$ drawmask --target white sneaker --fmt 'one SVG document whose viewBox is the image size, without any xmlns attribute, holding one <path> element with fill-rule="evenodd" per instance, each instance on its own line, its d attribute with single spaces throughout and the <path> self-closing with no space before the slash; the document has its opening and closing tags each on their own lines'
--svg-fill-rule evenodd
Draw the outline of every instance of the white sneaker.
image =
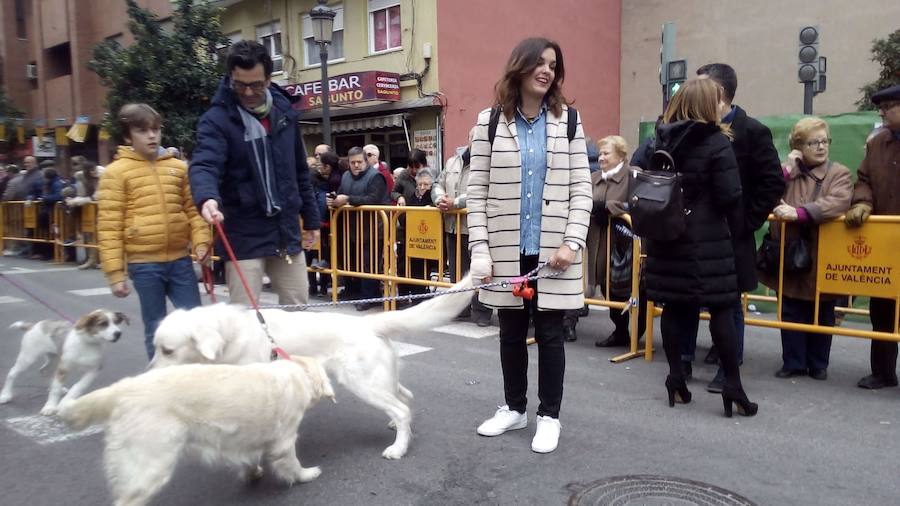
<svg viewBox="0 0 900 506">
<path fill-rule="evenodd" d="M 539 453 L 549 453 L 553 451 L 557 448 L 560 432 L 561 425 L 558 419 L 545 416 L 537 416 L 536 423 L 536 430 L 535 435 L 532 441 L 532 451 Z"/>
<path fill-rule="evenodd" d="M 526 414 L 515 411 L 509 409 L 508 405 L 504 405 L 499 407 L 494 416 L 482 423 L 477 429 L 478 434 L 484 436 L 498 436 L 510 430 L 524 429 L 527 425 L 527 418 Z"/>
</svg>

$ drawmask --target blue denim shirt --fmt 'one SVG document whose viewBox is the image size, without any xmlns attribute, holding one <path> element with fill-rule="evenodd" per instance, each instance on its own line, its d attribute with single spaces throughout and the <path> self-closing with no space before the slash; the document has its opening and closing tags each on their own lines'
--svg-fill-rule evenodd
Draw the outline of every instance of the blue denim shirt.
<svg viewBox="0 0 900 506">
<path fill-rule="evenodd" d="M 517 108 L 516 125 L 522 165 L 521 185 L 520 240 L 521 252 L 526 255 L 537 255 L 540 251 L 540 239 L 542 208 L 541 204 L 547 166 L 546 107 L 545 104 L 536 118 L 529 122 Z"/>
</svg>

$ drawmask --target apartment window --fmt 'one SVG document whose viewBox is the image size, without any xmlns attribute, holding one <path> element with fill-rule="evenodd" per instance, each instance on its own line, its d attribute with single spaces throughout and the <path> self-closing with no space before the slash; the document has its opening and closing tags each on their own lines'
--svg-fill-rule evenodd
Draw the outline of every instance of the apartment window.
<svg viewBox="0 0 900 506">
<path fill-rule="evenodd" d="M 343 61 L 344 57 L 343 41 L 344 29 L 343 23 L 344 9 L 342 6 L 332 7 L 336 12 L 333 26 L 332 41 L 328 48 L 329 63 Z M 304 36 L 305 60 L 307 67 L 316 66 L 321 64 L 319 47 L 312 36 L 313 30 L 310 15 L 304 14 L 301 20 L 301 32 Z"/>
<path fill-rule="evenodd" d="M 217 45 L 217 55 L 220 61 L 224 63 L 227 56 L 228 50 L 230 46 L 242 40 L 243 40 L 242 34 L 240 31 L 236 31 L 225 35 L 228 40 L 226 43 Z"/>
<path fill-rule="evenodd" d="M 44 50 L 43 52 L 44 72 L 45 79 L 52 79 L 63 76 L 72 74 L 71 50 L 70 43 L 67 42 Z"/>
<path fill-rule="evenodd" d="M 27 39 L 26 8 L 26 0 L 15 0 L 14 7 L 15 12 L 16 30 L 17 38 L 22 39 Z"/>
<path fill-rule="evenodd" d="M 118 34 L 108 37 L 105 40 L 112 42 L 116 44 L 121 47 L 124 47 L 124 37 L 122 33 L 118 33 Z"/>
<path fill-rule="evenodd" d="M 396 0 L 368 0 L 369 20 L 369 37 L 370 53 L 377 53 L 401 48 L 401 34 L 400 3 Z"/>
<path fill-rule="evenodd" d="M 159 21 L 159 26 L 162 33 L 169 36 L 173 35 L 175 30 L 175 24 L 173 19 L 170 17 Z"/>
<path fill-rule="evenodd" d="M 256 35 L 257 41 L 263 45 L 268 51 L 273 61 L 273 73 L 278 73 L 283 71 L 283 60 L 281 34 L 279 21 L 273 21 L 256 27 Z"/>
</svg>

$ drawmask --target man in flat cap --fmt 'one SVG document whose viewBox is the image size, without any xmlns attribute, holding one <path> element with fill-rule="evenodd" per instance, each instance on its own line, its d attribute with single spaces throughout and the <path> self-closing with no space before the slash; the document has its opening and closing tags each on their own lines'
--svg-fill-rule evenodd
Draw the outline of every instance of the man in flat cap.
<svg viewBox="0 0 900 506">
<path fill-rule="evenodd" d="M 846 213 L 845 223 L 851 227 L 859 227 L 871 214 L 882 215 L 900 215 L 900 84 L 879 91 L 870 98 L 878 108 L 884 128 L 867 143 L 865 156 L 859 167 L 853 193 L 851 209 Z M 897 342 L 871 340 L 870 360 L 872 373 L 858 381 L 859 388 L 876 389 L 898 385 L 896 370 L 898 347 Z M 872 326 L 875 331 L 893 333 L 895 326 L 895 300 L 872 297 L 869 306 Z"/>
</svg>

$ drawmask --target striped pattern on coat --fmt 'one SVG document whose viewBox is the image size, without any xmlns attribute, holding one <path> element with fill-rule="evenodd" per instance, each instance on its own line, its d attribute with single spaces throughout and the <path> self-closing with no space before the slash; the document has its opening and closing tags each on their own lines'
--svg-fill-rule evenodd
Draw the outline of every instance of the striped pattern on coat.
<svg viewBox="0 0 900 506">
<path fill-rule="evenodd" d="M 556 278 L 541 279 L 538 285 L 538 310 L 561 310 L 582 308 L 584 302 L 583 259 L 592 206 L 591 183 L 583 128 L 580 113 L 574 139 L 570 143 L 567 136 L 567 107 L 563 106 L 561 117 L 547 111 L 547 169 L 543 193 L 539 262 L 546 262 L 566 240 L 581 246 L 572 265 Z M 488 244 L 493 264 L 493 281 L 504 281 L 519 276 L 520 246 L 521 176 L 522 166 L 515 119 L 504 113 L 500 115 L 493 147 L 487 138 L 491 109 L 486 109 L 479 114 L 472 145 L 467 203 L 470 247 L 483 242 Z M 504 309 L 524 307 L 522 299 L 512 295 L 512 286 L 480 289 L 479 300 L 490 307 Z"/>
</svg>

